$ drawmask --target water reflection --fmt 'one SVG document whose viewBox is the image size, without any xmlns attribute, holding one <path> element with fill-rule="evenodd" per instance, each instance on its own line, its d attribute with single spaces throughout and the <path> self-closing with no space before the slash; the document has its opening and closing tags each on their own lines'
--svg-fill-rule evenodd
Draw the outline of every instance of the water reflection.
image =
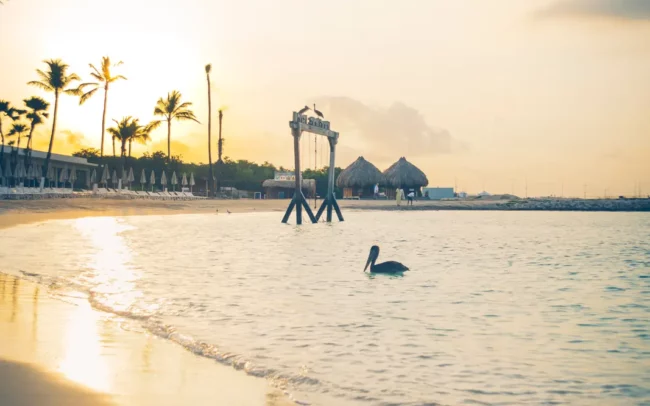
<svg viewBox="0 0 650 406">
<path fill-rule="evenodd" d="M 75 221 L 75 227 L 87 240 L 91 247 L 87 265 L 89 270 L 80 276 L 84 284 L 88 284 L 93 287 L 91 291 L 95 305 L 108 308 L 108 310 L 119 312 L 125 312 L 130 310 L 137 299 L 142 298 L 142 293 L 136 288 L 136 283 L 141 275 L 132 268 L 132 252 L 125 239 L 123 233 L 133 228 L 113 217 L 103 218 L 83 218 Z"/>
<path fill-rule="evenodd" d="M 65 327 L 65 347 L 63 360 L 57 369 L 70 379 L 91 388 L 102 391 L 108 391 L 111 386 L 111 380 L 105 358 L 101 353 L 101 344 L 102 338 L 99 333 L 96 316 L 88 306 L 77 306 L 69 315 L 68 323 Z"/>
</svg>

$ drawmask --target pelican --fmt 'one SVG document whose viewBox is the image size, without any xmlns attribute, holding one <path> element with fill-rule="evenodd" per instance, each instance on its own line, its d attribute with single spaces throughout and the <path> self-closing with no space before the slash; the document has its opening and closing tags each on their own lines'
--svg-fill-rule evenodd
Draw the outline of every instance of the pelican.
<svg viewBox="0 0 650 406">
<path fill-rule="evenodd" d="M 375 264 L 376 259 L 377 260 L 380 250 L 378 246 L 375 245 L 371 247 L 368 259 L 364 269 L 364 273 L 370 265 L 370 273 L 399 273 L 409 270 L 406 266 L 401 263 L 394 261 L 389 261 L 378 264 Z"/>
<path fill-rule="evenodd" d="M 305 107 L 301 109 L 298 113 L 300 115 L 304 114 L 306 112 L 311 109 L 307 106 L 305 106 Z"/>
<path fill-rule="evenodd" d="M 316 109 L 316 105 L 314 103 L 314 107 L 313 110 L 320 118 L 324 118 L 324 115 L 320 111 Z"/>
</svg>

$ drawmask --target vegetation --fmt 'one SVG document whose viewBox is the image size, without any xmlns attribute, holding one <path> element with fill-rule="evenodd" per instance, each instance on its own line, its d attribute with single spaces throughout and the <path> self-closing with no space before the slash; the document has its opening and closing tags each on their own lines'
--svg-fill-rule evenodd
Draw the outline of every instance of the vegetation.
<svg viewBox="0 0 650 406">
<path fill-rule="evenodd" d="M 183 173 L 194 173 L 197 184 L 195 190 L 205 192 L 209 177 L 209 164 L 185 163 L 180 156 L 175 156 L 168 162 L 166 154 L 161 151 L 146 153 L 138 158 L 127 157 L 123 159 L 106 156 L 100 157 L 97 149 L 90 148 L 77 151 L 72 155 L 87 158 L 89 162 L 116 168 L 124 165 L 126 169 L 133 168 L 134 173 L 141 173 L 142 169 L 145 169 L 148 181 L 151 170 L 155 171 L 157 180 L 159 183 L 161 172 L 166 172 L 168 178 L 175 171 L 179 177 Z M 286 169 L 267 162 L 260 164 L 246 160 L 239 160 L 235 161 L 225 157 L 223 161 L 223 174 L 222 186 L 250 192 L 263 192 L 262 182 L 267 179 L 273 179 L 275 171 L 286 171 Z M 302 175 L 306 179 L 316 179 L 317 190 L 318 196 L 325 196 L 327 189 L 327 179 L 328 167 L 317 170 L 305 170 Z M 337 177 L 342 169 L 337 167 L 335 171 Z M 337 196 L 341 196 L 341 190 L 336 189 Z M 157 187 L 163 187 L 158 183 Z"/>
<path fill-rule="evenodd" d="M 191 102 L 181 102 L 182 95 L 179 91 L 175 90 L 168 94 L 166 99 L 160 98 L 158 101 L 154 110 L 154 115 L 165 117 L 161 120 L 152 122 L 152 129 L 154 129 L 161 125 L 163 121 L 167 123 L 168 141 L 168 153 L 167 151 L 168 162 L 171 163 L 171 148 L 170 144 L 171 140 L 171 124 L 173 120 L 181 121 L 188 120 L 199 122 L 192 111 L 190 110 Z"/>
<path fill-rule="evenodd" d="M 70 88 L 72 83 L 81 79 L 74 73 L 67 74 L 69 66 L 58 59 L 43 61 L 48 67 L 48 71 L 44 72 L 37 68 L 37 73 L 40 78 L 40 81 L 31 81 L 27 84 L 38 87 L 46 91 L 54 93 L 55 98 L 53 119 L 52 128 L 48 150 L 42 174 L 43 178 L 47 177 L 52 152 L 52 148 L 55 134 L 58 109 L 59 94 L 63 93 L 71 95 L 79 95 L 82 91 L 78 88 Z"/>
<path fill-rule="evenodd" d="M 111 72 L 111 68 L 116 67 L 122 64 L 122 60 L 112 65 L 109 56 L 102 57 L 101 69 L 97 69 L 93 64 L 88 64 L 93 71 L 91 75 L 98 82 L 85 83 L 80 86 L 80 88 L 90 87 L 92 89 L 81 94 L 79 103 L 80 105 L 93 96 L 99 89 L 104 88 L 104 96 L 102 122 L 100 156 L 103 156 L 104 148 L 105 125 L 109 85 L 118 80 L 126 80 L 125 76 L 119 75 L 114 76 Z M 115 138 L 113 138 L 113 156 L 115 156 Z"/>
</svg>

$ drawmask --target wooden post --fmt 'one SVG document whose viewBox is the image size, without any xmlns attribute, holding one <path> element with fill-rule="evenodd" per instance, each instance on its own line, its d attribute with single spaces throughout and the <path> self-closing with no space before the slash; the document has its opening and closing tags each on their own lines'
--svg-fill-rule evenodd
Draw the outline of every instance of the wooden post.
<svg viewBox="0 0 650 406">
<path fill-rule="evenodd" d="M 298 129 L 294 129 L 292 133 L 294 140 L 294 159 L 295 167 L 294 171 L 295 177 L 295 188 L 293 198 L 295 204 L 296 214 L 296 224 L 302 224 L 302 205 L 299 197 L 302 193 L 302 182 L 300 162 L 300 141 L 301 131 Z"/>
</svg>

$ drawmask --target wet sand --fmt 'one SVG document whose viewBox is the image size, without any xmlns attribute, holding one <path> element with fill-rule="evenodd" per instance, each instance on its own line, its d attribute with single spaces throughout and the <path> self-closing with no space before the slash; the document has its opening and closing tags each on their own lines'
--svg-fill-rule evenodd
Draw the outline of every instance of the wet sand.
<svg viewBox="0 0 650 406">
<path fill-rule="evenodd" d="M 290 404 L 279 391 L 271 387 L 266 380 L 248 376 L 241 372 L 195 355 L 170 342 L 142 332 L 131 322 L 92 309 L 84 297 L 55 298 L 56 291 L 0 272 L 0 402 L 3 406 L 24 405 L 209 405 L 283 405 Z"/>
</svg>

